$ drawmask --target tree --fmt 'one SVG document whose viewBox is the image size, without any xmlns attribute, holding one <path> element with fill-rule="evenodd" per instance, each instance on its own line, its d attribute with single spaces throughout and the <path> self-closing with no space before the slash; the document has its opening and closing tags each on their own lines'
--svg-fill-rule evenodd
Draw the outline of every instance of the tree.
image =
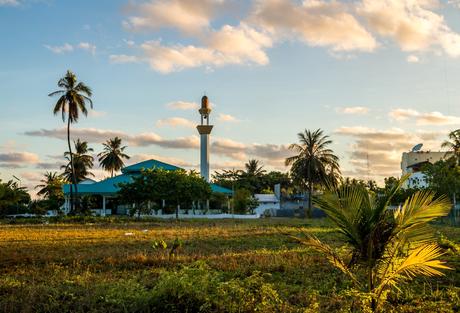
<svg viewBox="0 0 460 313">
<path fill-rule="evenodd" d="M 78 82 L 75 74 L 68 70 L 65 76 L 59 80 L 57 84 L 60 89 L 49 94 L 50 97 L 59 96 L 59 98 L 54 107 L 53 112 L 56 116 L 60 111 L 64 123 L 67 116 L 67 141 L 68 145 L 70 162 L 70 169 L 73 186 L 75 189 L 75 193 L 78 194 L 77 184 L 72 151 L 70 140 L 70 124 L 77 123 L 81 112 L 86 117 L 88 113 L 86 105 L 89 103 L 92 109 L 93 107 L 93 103 L 91 99 L 92 93 L 91 89 L 82 82 Z M 70 199 L 72 211 L 75 211 L 72 186 L 70 186 Z"/>
<path fill-rule="evenodd" d="M 129 159 L 130 157 L 124 153 L 126 146 L 121 146 L 122 139 L 118 137 L 110 139 L 103 143 L 104 148 L 102 153 L 98 153 L 99 161 L 103 169 L 110 172 L 113 178 L 114 173 L 124 167 L 123 159 Z"/>
<path fill-rule="evenodd" d="M 78 139 L 74 143 L 75 148 L 75 152 L 72 156 L 68 151 L 64 155 L 68 161 L 69 161 L 67 165 L 61 166 L 64 171 L 63 176 L 69 181 L 75 181 L 78 183 L 86 179 L 90 176 L 95 176 L 89 171 L 92 169 L 93 165 L 94 158 L 89 153 L 94 151 L 93 149 L 88 147 L 88 142 Z M 73 159 L 73 171 L 72 168 L 72 161 Z"/>
<path fill-rule="evenodd" d="M 4 215 L 25 212 L 27 205 L 31 199 L 28 193 L 26 188 L 18 185 L 17 182 L 9 181 L 3 184 L 0 179 L 0 215 Z"/>
<path fill-rule="evenodd" d="M 314 131 L 306 130 L 298 134 L 299 144 L 295 143 L 290 145 L 289 149 L 294 151 L 298 154 L 288 158 L 284 161 L 287 166 L 291 165 L 291 175 L 296 183 L 302 186 L 307 186 L 309 196 L 307 216 L 311 216 L 312 210 L 312 197 L 314 184 L 327 184 L 330 180 L 331 175 L 340 174 L 339 159 L 329 147 L 332 143 L 328 136 L 323 134 L 321 128 Z"/>
<path fill-rule="evenodd" d="M 460 165 L 460 128 L 449 133 L 448 138 L 449 136 L 449 140 L 444 141 L 441 146 L 444 148 L 448 148 L 453 153 L 458 165 Z"/>
<path fill-rule="evenodd" d="M 371 306 L 373 311 L 379 310 L 389 290 L 420 275 L 427 276 L 433 276 L 442 275 L 440 269 L 449 269 L 438 258 L 443 254 L 440 247 L 436 244 L 433 236 L 434 232 L 429 226 L 430 221 L 448 214 L 451 205 L 447 198 L 443 196 L 436 198 L 434 193 L 428 190 L 418 191 L 405 201 L 401 208 L 393 210 L 388 209 L 392 196 L 396 193 L 408 176 L 405 176 L 385 197 L 379 197 L 360 185 L 343 186 L 333 190 L 329 190 L 322 196 L 317 198 L 315 202 L 329 217 L 335 225 L 349 247 L 345 256 L 341 254 L 328 245 L 319 241 L 316 237 L 306 234 L 306 238 L 295 238 L 301 242 L 326 255 L 330 263 L 339 269 L 349 277 L 357 287 L 366 292 L 372 297 Z"/>
<path fill-rule="evenodd" d="M 249 190 L 241 188 L 243 189 L 237 189 L 233 197 L 233 199 L 234 213 L 245 214 L 249 212 L 252 212 L 258 205 L 258 201 L 254 198 Z"/>
<path fill-rule="evenodd" d="M 54 210 L 59 208 L 63 204 L 64 200 L 64 196 L 62 188 L 65 182 L 62 176 L 55 172 L 46 172 L 43 179 L 40 180 L 41 184 L 37 185 L 34 189 L 39 189 L 37 195 L 42 197 L 45 199 L 42 201 L 35 201 L 32 203 L 33 207 L 32 208 L 37 215 L 39 211 L 40 212 L 45 212 L 45 214 L 47 210 Z"/>
<path fill-rule="evenodd" d="M 452 201 L 455 206 L 456 202 L 456 196 L 457 192 L 460 188 L 460 167 L 454 157 L 444 160 L 437 161 L 433 164 L 428 164 L 423 167 L 422 171 L 428 184 L 430 189 L 434 190 L 438 195 L 446 194 Z"/>
</svg>

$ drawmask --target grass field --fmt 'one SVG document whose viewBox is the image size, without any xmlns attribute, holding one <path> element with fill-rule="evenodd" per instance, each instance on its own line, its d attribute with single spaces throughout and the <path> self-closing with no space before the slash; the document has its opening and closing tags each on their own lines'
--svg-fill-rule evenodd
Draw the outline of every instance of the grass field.
<svg viewBox="0 0 460 313">
<path fill-rule="evenodd" d="M 340 235 L 324 220 L 268 219 L 241 221 L 159 221 L 111 223 L 107 220 L 100 220 L 92 224 L 0 225 L 0 312 L 235 312 L 335 312 L 364 311 L 366 298 L 352 290 L 350 282 L 340 273 L 329 265 L 322 256 L 292 241 L 286 234 L 298 234 L 302 231 L 313 233 L 321 239 L 337 247 L 342 245 Z M 443 277 L 434 279 L 421 278 L 391 294 L 385 312 L 458 312 L 460 308 L 460 255 L 450 249 L 445 256 L 453 270 Z M 460 229 L 446 226 L 435 226 L 436 230 L 458 246 L 460 239 Z M 153 241 L 163 240 L 170 246 L 177 238 L 182 244 L 174 255 L 169 256 L 168 249 L 153 249 Z"/>
</svg>

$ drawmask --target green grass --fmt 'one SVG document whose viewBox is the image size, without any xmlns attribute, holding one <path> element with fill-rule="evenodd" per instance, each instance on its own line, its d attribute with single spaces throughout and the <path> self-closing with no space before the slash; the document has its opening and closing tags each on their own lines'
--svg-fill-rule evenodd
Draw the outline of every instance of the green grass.
<svg viewBox="0 0 460 313">
<path fill-rule="evenodd" d="M 333 312 L 363 311 L 365 299 L 352 290 L 350 282 L 339 272 L 331 267 L 321 255 L 290 240 L 286 234 L 298 234 L 302 231 L 309 232 L 338 248 L 342 246 L 341 236 L 324 220 L 277 219 L 258 220 L 186 221 L 162 221 L 134 222 L 129 220 L 93 219 L 88 223 L 74 223 L 0 225 L 0 312 L 181 312 L 188 308 L 188 312 Z M 434 279 L 421 278 L 390 295 L 385 312 L 458 312 L 460 308 L 460 257 L 458 248 L 460 244 L 460 229 L 436 224 L 435 229 L 444 235 L 439 241 L 446 249 L 445 258 L 453 269 L 446 276 Z M 167 251 L 152 249 L 152 242 L 162 239 L 170 245 L 177 237 L 183 244 L 174 257 L 170 257 Z"/>
</svg>

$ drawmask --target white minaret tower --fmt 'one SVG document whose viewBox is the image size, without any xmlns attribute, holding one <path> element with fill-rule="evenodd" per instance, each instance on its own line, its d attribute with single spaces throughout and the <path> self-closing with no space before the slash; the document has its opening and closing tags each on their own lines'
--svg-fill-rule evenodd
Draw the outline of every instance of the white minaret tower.
<svg viewBox="0 0 460 313">
<path fill-rule="evenodd" d="M 203 96 L 201 100 L 201 107 L 199 110 L 201 117 L 201 124 L 196 127 L 200 135 L 200 173 L 203 178 L 208 182 L 210 181 L 209 176 L 209 136 L 212 130 L 213 125 L 209 125 L 209 114 L 211 113 L 211 109 L 209 105 L 209 101 L 207 96 Z"/>
</svg>

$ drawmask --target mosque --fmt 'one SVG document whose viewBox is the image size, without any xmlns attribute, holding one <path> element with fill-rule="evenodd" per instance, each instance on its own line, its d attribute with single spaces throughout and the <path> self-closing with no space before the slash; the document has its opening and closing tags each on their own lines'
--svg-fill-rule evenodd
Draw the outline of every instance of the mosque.
<svg viewBox="0 0 460 313">
<path fill-rule="evenodd" d="M 119 189 L 118 184 L 123 183 L 129 183 L 134 175 L 139 175 L 142 169 L 148 169 L 159 168 L 170 171 L 177 170 L 181 168 L 174 165 L 152 159 L 125 167 L 121 171 L 120 175 L 97 182 L 90 180 L 82 182 L 77 185 L 79 196 L 86 195 L 96 196 L 102 199 L 100 208 L 93 210 L 95 214 L 104 216 L 115 214 L 127 214 L 127 207 L 118 206 L 116 202 L 117 193 Z M 210 154 L 209 143 L 210 136 L 213 126 L 209 124 L 211 110 L 208 97 L 204 95 L 201 100 L 201 107 L 199 111 L 201 118 L 201 123 L 196 127 L 200 136 L 200 175 L 209 183 L 210 181 L 209 158 Z M 70 213 L 70 183 L 63 186 L 65 201 L 63 208 L 65 214 Z M 210 183 L 212 193 L 220 193 L 230 197 L 232 194 L 232 190 Z"/>
</svg>

